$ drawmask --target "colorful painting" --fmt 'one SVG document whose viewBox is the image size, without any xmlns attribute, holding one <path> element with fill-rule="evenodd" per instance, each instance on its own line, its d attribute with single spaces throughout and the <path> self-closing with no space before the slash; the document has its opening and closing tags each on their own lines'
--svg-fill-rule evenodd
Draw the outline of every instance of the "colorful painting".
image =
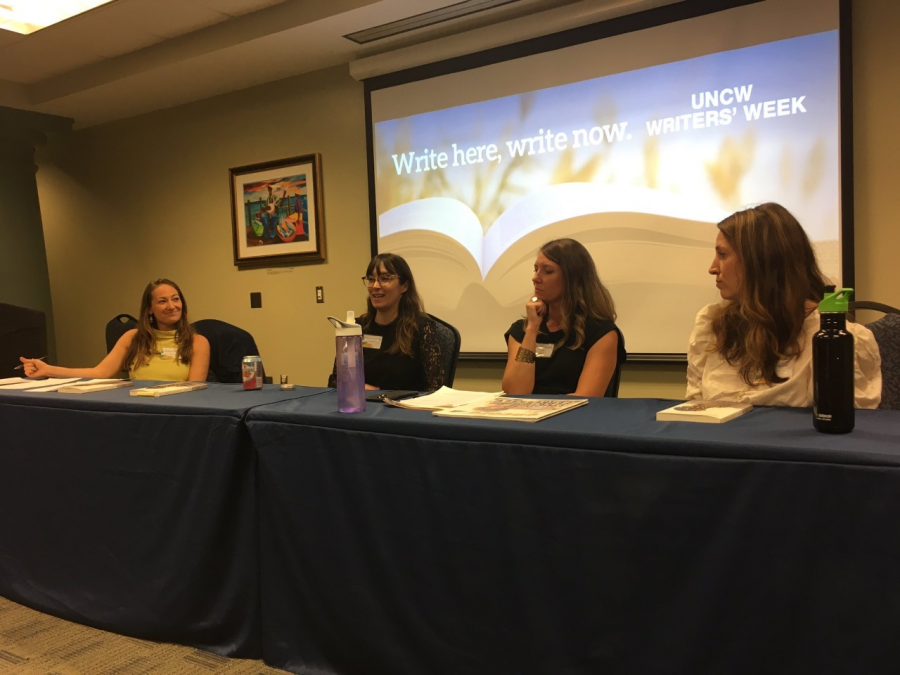
<svg viewBox="0 0 900 675">
<path fill-rule="evenodd" d="M 322 194 L 320 156 L 316 154 L 230 169 L 233 217 L 234 263 L 240 266 L 254 267 L 324 261 L 324 216 Z"/>
</svg>

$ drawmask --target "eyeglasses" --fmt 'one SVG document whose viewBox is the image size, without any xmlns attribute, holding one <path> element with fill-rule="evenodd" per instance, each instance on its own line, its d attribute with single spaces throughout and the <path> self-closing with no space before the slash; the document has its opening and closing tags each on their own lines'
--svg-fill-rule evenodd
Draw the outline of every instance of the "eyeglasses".
<svg viewBox="0 0 900 675">
<path fill-rule="evenodd" d="M 395 274 L 380 274 L 376 276 L 366 276 L 362 277 L 362 282 L 365 287 L 373 287 L 376 281 L 380 283 L 383 286 L 390 284 L 395 279 L 399 278 L 399 275 Z"/>
</svg>

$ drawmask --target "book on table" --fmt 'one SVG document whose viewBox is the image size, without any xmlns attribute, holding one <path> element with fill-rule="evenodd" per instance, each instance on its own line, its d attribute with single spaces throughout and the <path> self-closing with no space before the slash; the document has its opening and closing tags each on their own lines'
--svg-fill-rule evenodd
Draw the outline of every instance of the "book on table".
<svg viewBox="0 0 900 675">
<path fill-rule="evenodd" d="M 130 396 L 147 397 L 158 397 L 179 394 L 208 388 L 205 382 L 197 382 L 187 381 L 185 382 L 174 382 L 155 385 L 135 389 L 130 392 Z"/>
<path fill-rule="evenodd" d="M 532 398 L 515 398 L 495 394 L 448 408 L 433 411 L 433 415 L 444 417 L 505 420 L 529 422 L 536 422 L 561 413 L 586 405 L 589 399 L 571 398 L 548 399 Z"/>
<path fill-rule="evenodd" d="M 68 393 L 81 394 L 133 386 L 132 380 L 114 379 L 92 379 L 61 386 L 56 390 L 60 393 Z"/>
<path fill-rule="evenodd" d="M 680 403 L 675 406 L 657 412 L 656 421 L 680 421 L 704 423 L 723 423 L 752 411 L 753 404 L 729 401 L 711 401 L 693 400 Z"/>
</svg>

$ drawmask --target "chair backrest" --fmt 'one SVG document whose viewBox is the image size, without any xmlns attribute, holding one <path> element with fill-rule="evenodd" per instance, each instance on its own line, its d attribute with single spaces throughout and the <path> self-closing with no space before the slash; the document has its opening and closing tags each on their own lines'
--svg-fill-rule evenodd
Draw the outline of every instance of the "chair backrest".
<svg viewBox="0 0 900 675">
<path fill-rule="evenodd" d="M 197 332 L 207 338 L 210 344 L 210 364 L 207 382 L 241 383 L 241 364 L 244 356 L 253 355 L 259 355 L 259 350 L 252 335 L 247 331 L 226 322 L 214 319 L 204 319 L 192 323 Z"/>
<path fill-rule="evenodd" d="M 609 397 L 617 398 L 620 384 L 622 365 L 621 363 L 616 366 L 610 383 L 604 396 Z"/>
<path fill-rule="evenodd" d="M 873 333 L 879 348 L 882 364 L 882 399 L 879 408 L 886 409 L 900 410 L 900 311 L 887 305 L 881 305 L 877 307 L 855 307 L 859 309 L 874 309 L 887 312 L 884 316 L 877 320 L 866 325 Z"/>
<path fill-rule="evenodd" d="M 133 316 L 126 314 L 120 314 L 107 322 L 105 335 L 107 350 L 109 354 L 119 339 L 128 331 L 137 327 L 138 321 Z"/>
<path fill-rule="evenodd" d="M 36 358 L 47 355 L 48 344 L 45 314 L 41 311 L 4 303 L 0 303 L 0 377 L 22 376 L 22 370 L 15 371 L 15 367 L 20 365 L 19 357 Z"/>
<path fill-rule="evenodd" d="M 873 333 L 879 348 L 882 362 L 882 399 L 879 408 L 900 410 L 900 310 L 889 305 L 870 301 L 853 301 L 849 303 L 849 310 L 857 310 L 862 309 L 882 312 L 886 315 L 866 325 Z"/>
<path fill-rule="evenodd" d="M 452 387 L 455 375 L 461 344 L 461 336 L 458 330 L 452 325 L 433 315 L 427 314 L 434 321 L 438 338 L 440 344 L 445 376 L 444 386 Z"/>
<path fill-rule="evenodd" d="M 851 310 L 856 310 L 860 309 L 867 310 L 873 310 L 882 312 L 886 314 L 900 314 L 900 309 L 881 303 L 870 301 L 852 301 L 848 303 L 848 308 Z"/>
</svg>

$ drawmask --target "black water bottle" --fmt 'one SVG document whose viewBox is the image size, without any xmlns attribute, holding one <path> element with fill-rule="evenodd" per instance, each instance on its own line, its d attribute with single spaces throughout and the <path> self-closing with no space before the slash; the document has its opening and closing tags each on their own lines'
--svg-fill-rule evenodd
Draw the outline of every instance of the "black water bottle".
<svg viewBox="0 0 900 675">
<path fill-rule="evenodd" d="M 846 314 L 853 289 L 843 288 L 837 291 L 833 287 L 826 287 L 824 298 L 819 306 L 821 320 L 820 329 L 813 338 L 813 387 L 814 391 L 813 418 L 815 428 L 820 432 L 840 434 L 852 432 L 855 422 L 854 395 L 854 338 L 846 329 Z"/>
</svg>

